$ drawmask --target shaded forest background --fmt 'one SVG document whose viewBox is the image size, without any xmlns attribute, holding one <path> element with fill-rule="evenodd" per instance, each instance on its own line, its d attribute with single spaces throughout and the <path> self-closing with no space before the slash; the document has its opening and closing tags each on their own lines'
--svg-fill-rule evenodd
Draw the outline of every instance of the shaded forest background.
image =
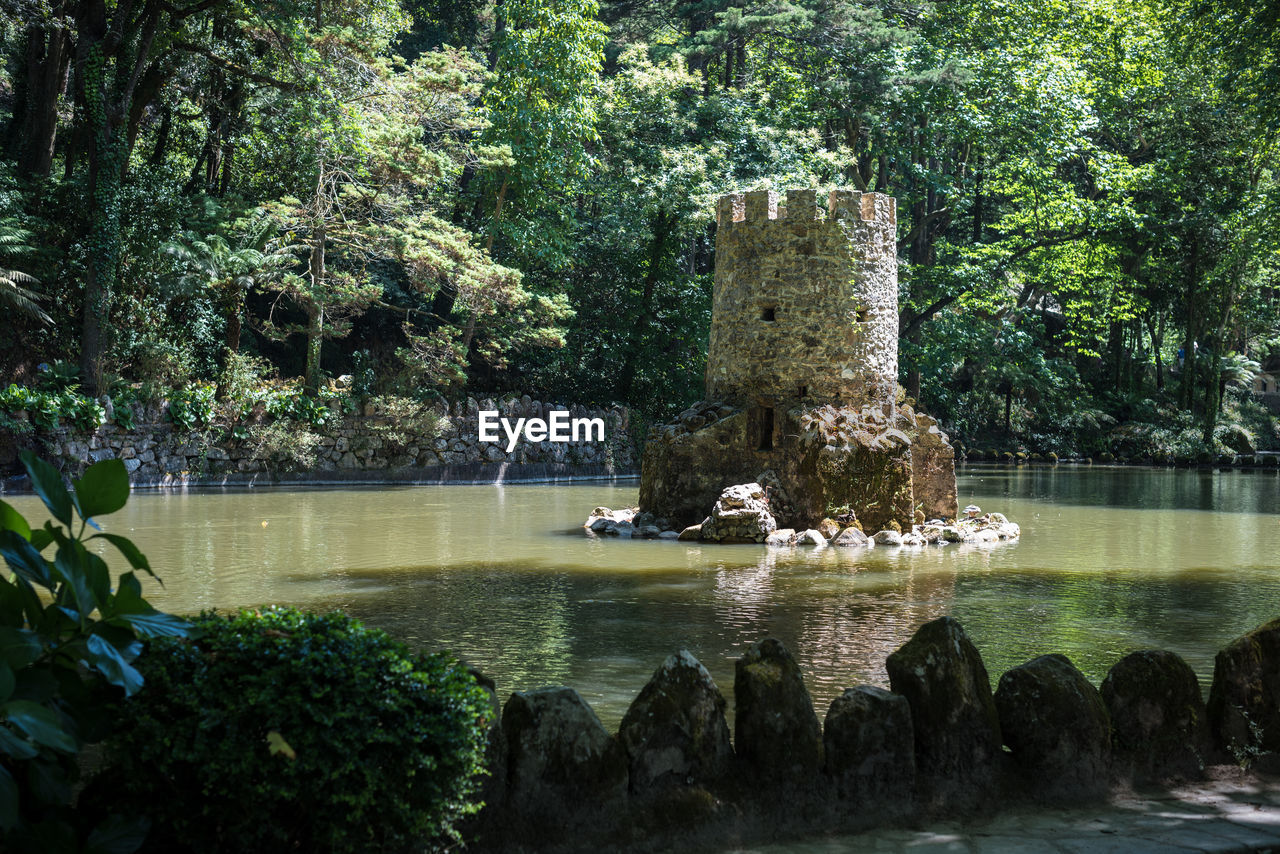
<svg viewBox="0 0 1280 854">
<path fill-rule="evenodd" d="M 21 409 L 23 389 L 61 389 L 64 397 L 192 400 L 204 394 L 212 411 L 274 384 L 324 399 L 340 375 L 349 394 L 430 398 L 511 391 L 584 403 L 624 403 L 655 419 L 701 398 L 714 256 L 713 198 L 738 189 L 850 186 L 898 197 L 903 387 L 967 446 L 1156 457 L 1280 447 L 1274 419 L 1248 390 L 1261 370 L 1280 369 L 1280 187 L 1280 2 L 1218 4 L 1196 0 L 773 0 L 308 0 L 0 0 L 0 302 L 0 377 Z"/>
</svg>

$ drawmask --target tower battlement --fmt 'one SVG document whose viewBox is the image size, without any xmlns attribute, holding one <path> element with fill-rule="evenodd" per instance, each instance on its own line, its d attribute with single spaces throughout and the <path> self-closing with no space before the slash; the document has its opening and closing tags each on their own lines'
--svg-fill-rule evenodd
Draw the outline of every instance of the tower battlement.
<svg viewBox="0 0 1280 854">
<path fill-rule="evenodd" d="M 785 203 L 777 192 L 769 190 L 730 194 L 720 197 L 717 204 L 717 223 L 719 228 L 728 228 L 738 223 L 777 220 L 791 222 L 823 222 L 841 220 L 884 223 L 896 227 L 896 199 L 886 194 L 845 189 L 832 190 L 829 194 L 825 206 L 819 204 L 817 191 L 810 189 L 791 189 L 786 192 Z"/>
<path fill-rule="evenodd" d="M 824 207 L 813 189 L 797 189 L 782 197 L 773 190 L 731 194 L 719 198 L 712 325 L 706 380 L 709 398 L 773 407 L 797 400 L 847 405 L 892 404 L 897 388 L 897 322 L 896 202 L 889 195 L 845 189 L 831 191 Z"/>
</svg>

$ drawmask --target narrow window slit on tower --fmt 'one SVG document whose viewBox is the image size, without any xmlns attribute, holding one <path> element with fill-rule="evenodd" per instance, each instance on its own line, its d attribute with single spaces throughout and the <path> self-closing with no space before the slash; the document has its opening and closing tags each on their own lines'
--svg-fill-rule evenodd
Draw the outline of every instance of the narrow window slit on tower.
<svg viewBox="0 0 1280 854">
<path fill-rule="evenodd" d="M 759 438 L 757 450 L 773 450 L 774 414 L 773 407 L 763 407 L 758 410 L 758 422 Z"/>
<path fill-rule="evenodd" d="M 761 313 L 761 320 L 768 322 L 774 322 L 776 319 L 776 306 L 767 306 L 762 308 Z"/>
</svg>

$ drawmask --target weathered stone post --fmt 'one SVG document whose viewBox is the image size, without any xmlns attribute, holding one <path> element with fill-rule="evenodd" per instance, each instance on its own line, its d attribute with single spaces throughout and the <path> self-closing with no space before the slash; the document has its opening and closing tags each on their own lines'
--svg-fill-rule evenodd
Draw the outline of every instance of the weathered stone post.
<svg viewBox="0 0 1280 854">
<path fill-rule="evenodd" d="M 889 656 L 886 665 L 893 691 L 908 698 L 913 723 L 919 790 L 929 806 L 970 809 L 982 806 L 994 788 L 1002 744 L 1000 725 L 987 672 L 978 651 L 955 619 L 943 616 L 920 627 L 910 641 Z"/>
</svg>

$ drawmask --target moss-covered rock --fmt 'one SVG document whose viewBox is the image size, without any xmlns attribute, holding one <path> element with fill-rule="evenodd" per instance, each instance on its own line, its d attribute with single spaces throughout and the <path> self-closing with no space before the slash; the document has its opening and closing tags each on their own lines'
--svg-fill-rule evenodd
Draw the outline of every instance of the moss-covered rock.
<svg viewBox="0 0 1280 854">
<path fill-rule="evenodd" d="M 571 822 L 618 803 L 626 796 L 628 780 L 627 756 L 618 741 L 606 731 L 596 715 L 574 689 L 560 687 L 513 693 L 503 709 L 502 728 L 507 744 L 507 808 L 548 827 Z"/>
<path fill-rule="evenodd" d="M 1208 706 L 1210 727 L 1218 744 L 1242 762 L 1261 752 L 1280 751 L 1280 618 L 1254 629 L 1233 641 L 1217 655 Z"/>
<path fill-rule="evenodd" d="M 620 725 L 619 739 L 629 758 L 631 790 L 637 792 L 672 785 L 714 781 L 725 772 L 733 754 L 725 713 L 726 701 L 707 669 L 687 650 L 681 650 L 666 659 L 630 706 Z"/>
<path fill-rule="evenodd" d="M 888 657 L 886 665 L 893 692 L 906 696 L 911 709 L 920 791 L 932 805 L 967 809 L 983 804 L 995 781 L 996 762 L 1001 752 L 1000 724 L 992 696 L 988 675 L 979 653 L 957 621 L 945 616 L 922 626 L 908 642 Z"/>
<path fill-rule="evenodd" d="M 1038 657 L 1005 673 L 999 681 L 995 697 L 1002 736 L 1023 776 L 1024 784 L 1039 795 L 1056 799 L 1089 799 L 1103 797 L 1108 789 L 1111 746 L 1109 714 L 1099 692 L 1065 656 L 1054 654 Z"/>
<path fill-rule="evenodd" d="M 734 689 L 735 695 L 735 745 L 738 755 L 764 778 L 793 783 L 815 775 L 821 767 L 822 755 L 821 728 L 797 663 L 781 642 L 773 638 L 767 638 L 755 643 L 736 664 Z"/>
<path fill-rule="evenodd" d="M 862 803 L 869 800 L 904 808 L 908 806 L 915 783 L 914 733 L 912 728 L 910 706 L 905 697 L 871 686 L 860 686 L 846 691 L 831 703 L 824 723 L 823 736 L 825 771 L 842 799 Z"/>
<path fill-rule="evenodd" d="M 1209 741 L 1207 712 L 1195 673 L 1183 659 L 1171 651 L 1146 650 L 1128 654 L 1111 668 L 1101 686 L 1101 695 L 1111 717 L 1114 756 L 1124 769 L 1137 779 L 1196 778 L 1202 774 Z"/>
</svg>

